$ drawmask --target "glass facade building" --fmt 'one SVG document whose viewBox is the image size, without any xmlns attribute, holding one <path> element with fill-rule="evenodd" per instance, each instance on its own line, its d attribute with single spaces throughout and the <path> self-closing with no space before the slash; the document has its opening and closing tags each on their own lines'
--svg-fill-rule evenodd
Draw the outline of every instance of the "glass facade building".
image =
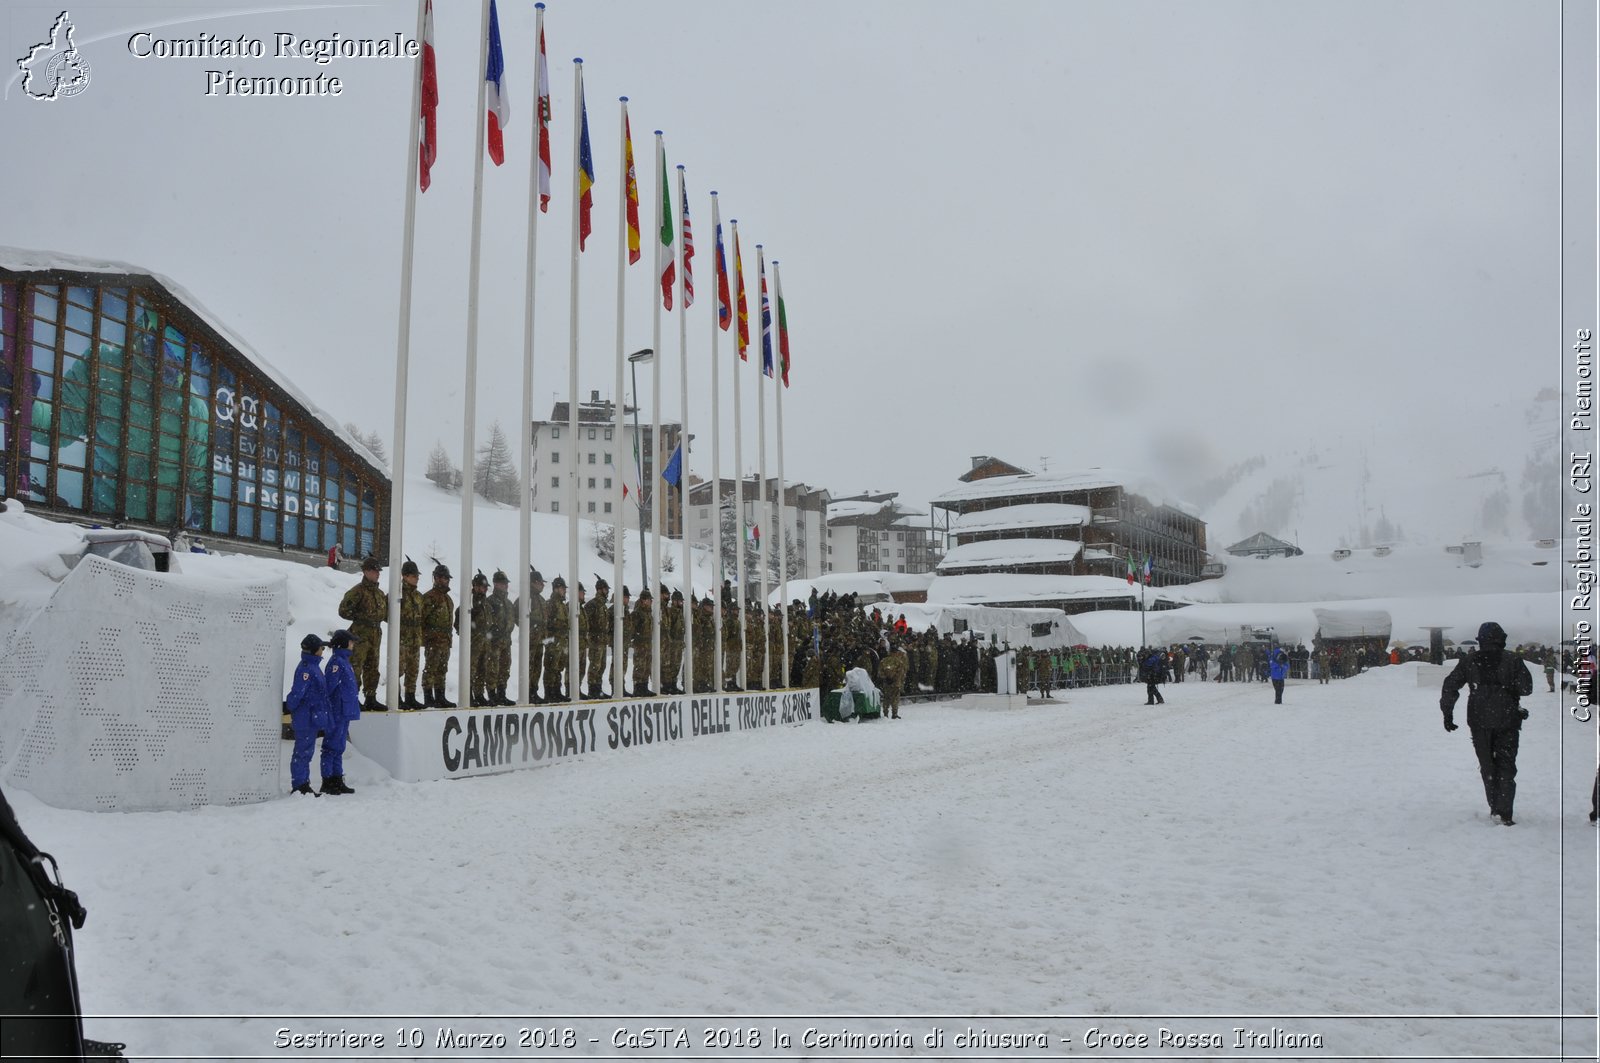
<svg viewBox="0 0 1600 1063">
<path fill-rule="evenodd" d="M 52 269 L 9 269 L 0 264 L 0 497 L 16 497 L 44 515 L 95 523 L 119 523 L 255 546 L 325 552 L 337 543 L 346 556 L 386 555 L 389 478 L 324 415 L 310 409 L 153 276 Z"/>
</svg>

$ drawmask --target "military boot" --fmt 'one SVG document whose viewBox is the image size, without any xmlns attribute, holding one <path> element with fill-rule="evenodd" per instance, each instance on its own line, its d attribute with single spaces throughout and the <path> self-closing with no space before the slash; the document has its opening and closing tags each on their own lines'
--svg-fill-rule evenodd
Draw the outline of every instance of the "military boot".
<svg viewBox="0 0 1600 1063">
<path fill-rule="evenodd" d="M 501 706 L 514 706 L 516 702 L 508 697 L 506 686 L 499 686 L 496 691 L 497 704 Z"/>
<path fill-rule="evenodd" d="M 435 689 L 435 697 L 436 707 L 443 708 L 452 709 L 457 707 L 456 703 L 451 702 L 447 699 L 444 686 L 441 685 Z"/>
<path fill-rule="evenodd" d="M 418 710 L 424 707 L 423 704 L 417 701 L 415 695 L 414 689 L 405 694 L 400 706 L 402 710 L 413 711 Z"/>
</svg>

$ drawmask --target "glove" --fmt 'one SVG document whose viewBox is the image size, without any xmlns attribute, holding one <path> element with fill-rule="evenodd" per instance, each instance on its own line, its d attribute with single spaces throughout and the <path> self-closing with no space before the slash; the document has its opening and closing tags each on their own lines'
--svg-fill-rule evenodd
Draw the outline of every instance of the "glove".
<svg viewBox="0 0 1600 1063">
<path fill-rule="evenodd" d="M 1448 732 L 1452 732 L 1458 729 L 1458 725 L 1454 723 L 1454 722 L 1451 716 L 1445 716 L 1443 722 L 1444 729 Z"/>
</svg>

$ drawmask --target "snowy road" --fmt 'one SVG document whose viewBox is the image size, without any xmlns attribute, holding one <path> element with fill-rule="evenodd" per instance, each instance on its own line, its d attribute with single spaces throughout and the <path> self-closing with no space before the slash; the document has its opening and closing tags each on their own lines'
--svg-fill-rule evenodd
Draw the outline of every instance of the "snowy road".
<svg viewBox="0 0 1600 1063">
<path fill-rule="evenodd" d="M 1046 1024 L 1083 1053 L 1087 1027 L 1156 1036 L 1160 1021 L 1106 1016 L 1201 1015 L 1166 1026 L 1216 1034 L 1275 1025 L 1323 1035 L 1322 1057 L 1557 1053 L 1560 1013 L 1594 1016 L 1596 832 L 1586 820 L 1596 732 L 1565 718 L 1556 695 L 1536 692 L 1522 742 L 1516 827 L 1490 825 L 1465 728 L 1448 736 L 1412 665 L 1323 686 L 1296 682 L 1277 708 L 1266 685 L 1169 685 L 1166 707 L 1145 708 L 1141 688 L 1093 689 L 1008 714 L 945 706 L 912 706 L 902 721 L 733 734 L 484 779 L 398 785 L 358 755 L 346 763 L 356 795 L 184 813 L 95 815 L 51 809 L 21 793 L 13 796 L 24 825 L 55 854 L 92 914 L 78 941 L 87 1010 L 117 1015 L 502 1015 L 1085 1016 Z M 130 1040 L 133 1052 L 271 1053 L 257 1022 L 110 1019 L 91 1020 L 90 1034 Z M 1567 1052 L 1594 1057 L 1593 1018 L 1567 1024 Z M 1435 1021 L 1363 1016 L 1503 1016 Z M 813 1024 L 834 1032 L 852 1023 L 831 1017 Z"/>
</svg>

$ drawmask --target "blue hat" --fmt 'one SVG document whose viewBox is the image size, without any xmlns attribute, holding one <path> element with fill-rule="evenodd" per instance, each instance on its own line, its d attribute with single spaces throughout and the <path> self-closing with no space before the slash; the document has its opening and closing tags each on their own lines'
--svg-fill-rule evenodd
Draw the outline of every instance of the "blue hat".
<svg viewBox="0 0 1600 1063">
<path fill-rule="evenodd" d="M 325 644 L 322 638 L 314 632 L 305 636 L 300 644 L 302 652 L 314 653 L 324 648 Z"/>
<path fill-rule="evenodd" d="M 334 649 L 348 648 L 360 639 L 347 629 L 338 629 L 332 633 L 327 644 Z"/>
</svg>

